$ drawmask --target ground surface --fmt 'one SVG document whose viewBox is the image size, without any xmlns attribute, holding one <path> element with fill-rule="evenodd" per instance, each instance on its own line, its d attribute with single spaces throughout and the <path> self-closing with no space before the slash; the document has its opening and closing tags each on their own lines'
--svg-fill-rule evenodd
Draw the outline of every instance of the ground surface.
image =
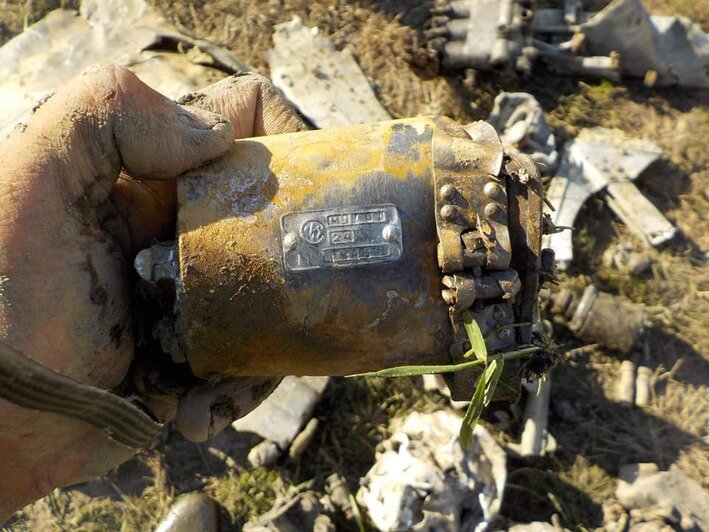
<svg viewBox="0 0 709 532">
<path fill-rule="evenodd" d="M 539 70 L 527 81 L 477 75 L 438 76 L 421 45 L 420 32 L 430 4 L 400 1 L 292 0 L 251 2 L 247 0 L 152 0 L 175 24 L 224 45 L 264 74 L 269 74 L 264 55 L 269 46 L 273 25 L 299 14 L 308 25 L 317 25 L 340 46 L 350 46 L 385 107 L 396 117 L 439 112 L 464 122 L 486 116 L 499 90 L 523 90 L 534 93 L 547 111 L 558 138 L 575 134 L 580 128 L 599 125 L 617 127 L 633 135 L 657 141 L 665 154 L 641 179 L 639 187 L 682 231 L 685 237 L 663 253 L 653 252 L 657 262 L 649 278 L 641 280 L 620 276 L 601 264 L 602 251 L 625 241 L 640 246 L 600 201 L 590 201 L 583 211 L 575 241 L 577 261 L 561 284 L 579 287 L 592 282 L 606 290 L 664 310 L 666 326 L 651 338 L 644 361 L 655 369 L 656 385 L 651 404 L 645 409 L 626 409 L 613 401 L 621 357 L 593 346 L 583 346 L 562 330 L 558 340 L 569 357 L 553 373 L 553 404 L 566 406 L 552 409 L 549 429 L 559 444 L 555 454 L 538 460 L 511 460 L 501 526 L 510 521 L 549 520 L 553 514 L 568 528 L 594 528 L 603 522 L 603 505 L 612 501 L 618 465 L 634 461 L 652 461 L 663 467 L 676 463 L 690 476 L 709 488 L 709 456 L 707 452 L 709 323 L 709 276 L 702 260 L 702 250 L 708 250 L 709 170 L 706 140 L 709 134 L 708 95 L 688 90 L 647 90 L 637 83 L 614 84 L 553 77 Z M 131 487 L 120 484 L 124 494 L 111 499 L 59 491 L 20 515 L 14 528 L 27 529 L 145 530 L 156 524 L 179 493 L 203 486 L 224 505 L 223 524 L 236 528 L 247 519 L 268 509 L 278 493 L 311 487 L 323 491 L 323 479 L 335 470 L 344 474 L 353 490 L 373 461 L 373 447 L 385 436 L 388 419 L 414 409 L 427 410 L 445 403 L 441 397 L 423 394 L 411 381 L 334 381 L 316 411 L 323 427 L 302 460 L 271 470 L 246 471 L 239 466 L 230 469 L 209 453 L 208 445 L 187 444 L 176 438 L 132 467 L 145 474 L 146 482 Z M 60 1 L 0 1 L 0 42 L 8 39 Z M 651 0 L 645 4 L 656 13 L 688 15 L 706 27 L 709 22 L 709 4 L 700 0 Z M 488 424 L 502 443 L 517 438 L 519 426 L 500 431 Z M 344 530 L 356 525 L 342 521 Z"/>
</svg>

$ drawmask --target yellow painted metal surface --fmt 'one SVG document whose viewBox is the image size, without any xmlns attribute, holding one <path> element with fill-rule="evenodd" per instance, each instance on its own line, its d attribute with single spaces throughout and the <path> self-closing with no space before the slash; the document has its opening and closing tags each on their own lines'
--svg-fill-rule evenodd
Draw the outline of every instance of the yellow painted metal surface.
<svg viewBox="0 0 709 532">
<path fill-rule="evenodd" d="M 441 299 L 434 206 L 435 140 L 437 136 L 460 139 L 469 155 L 475 153 L 475 144 L 459 126 L 445 119 L 418 118 L 326 131 L 315 131 L 236 141 L 231 153 L 205 167 L 179 179 L 178 242 L 179 266 L 178 325 L 191 368 L 196 375 L 348 374 L 409 363 L 447 363 L 451 338 L 447 306 Z M 339 268 L 291 272 L 284 267 L 281 219 L 285 214 L 324 209 L 337 209 L 393 203 L 401 217 L 403 252 L 398 261 Z M 486 164 L 482 149 L 477 161 L 468 157 L 471 176 Z"/>
</svg>

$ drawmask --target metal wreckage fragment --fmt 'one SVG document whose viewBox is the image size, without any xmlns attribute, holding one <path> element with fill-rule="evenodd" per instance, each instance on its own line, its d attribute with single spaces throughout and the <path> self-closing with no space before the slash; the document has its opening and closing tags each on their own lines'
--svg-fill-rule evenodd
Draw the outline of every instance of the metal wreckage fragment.
<svg viewBox="0 0 709 532">
<path fill-rule="evenodd" d="M 538 58 L 549 70 L 562 74 L 605 78 L 617 81 L 623 76 L 642 78 L 648 86 L 676 85 L 690 87 L 709 87 L 709 40 L 700 27 L 683 17 L 650 15 L 639 0 L 615 0 L 600 12 L 587 11 L 582 0 L 565 0 L 563 8 L 539 8 L 534 0 L 439 0 L 432 9 L 430 27 L 426 33 L 430 50 L 439 59 L 443 69 L 509 70 L 527 76 Z"/>
<path fill-rule="evenodd" d="M 547 193 L 549 204 L 555 208 L 547 207 L 547 213 L 556 227 L 572 227 L 581 207 L 591 195 L 601 192 L 607 204 L 646 246 L 660 246 L 673 239 L 678 231 L 647 198 L 638 190 L 633 181 L 657 159 L 662 153 L 659 147 L 651 141 L 628 138 L 622 131 L 603 128 L 584 129 L 564 147 L 562 159 L 556 176 L 551 180 Z M 572 231 L 565 231 L 545 236 L 545 244 L 554 250 L 558 269 L 566 270 L 573 259 Z"/>
<path fill-rule="evenodd" d="M 534 60 L 538 52 L 533 46 L 531 29 L 533 0 L 454 0 L 449 2 L 438 2 L 432 9 L 431 27 L 427 31 L 430 47 L 439 56 L 444 69 L 468 68 L 481 69 L 512 69 L 524 74 L 530 74 Z"/>
<path fill-rule="evenodd" d="M 545 345 L 543 334 L 535 327 L 540 282 L 554 277 L 553 258 L 541 249 L 543 186 L 533 162 L 523 155 L 507 155 L 494 129 L 483 121 L 464 127 L 444 118 L 415 118 L 329 130 L 313 131 L 236 141 L 231 153 L 178 180 L 178 218 L 175 248 L 156 246 L 140 253 L 135 263 L 142 278 L 152 283 L 172 276 L 176 289 L 174 313 L 160 324 L 172 328 L 163 346 L 176 360 L 187 361 L 195 375 L 205 378 L 254 375 L 344 375 L 408 364 L 446 364 L 460 362 L 470 346 L 460 313 L 468 308 L 479 324 L 491 353 L 513 350 L 524 345 Z M 451 381 L 454 398 L 469 399 L 477 373 L 457 372 Z M 507 398 L 518 395 L 520 362 L 506 364 Z"/>
</svg>

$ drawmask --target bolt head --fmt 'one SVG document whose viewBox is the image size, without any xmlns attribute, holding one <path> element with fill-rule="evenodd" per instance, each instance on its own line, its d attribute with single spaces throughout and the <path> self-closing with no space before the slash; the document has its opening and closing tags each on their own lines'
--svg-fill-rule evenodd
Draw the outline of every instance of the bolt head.
<svg viewBox="0 0 709 532">
<path fill-rule="evenodd" d="M 446 184 L 441 187 L 440 192 L 440 197 L 445 201 L 450 201 L 456 196 L 457 192 L 454 186 L 450 185 L 451 184 Z"/>
<path fill-rule="evenodd" d="M 456 214 L 456 210 L 454 206 L 450 205 L 445 205 L 441 208 L 440 213 L 441 217 L 445 220 L 452 220 Z"/>
<path fill-rule="evenodd" d="M 283 245 L 285 249 L 289 251 L 294 249 L 298 243 L 298 236 L 294 233 L 290 233 L 286 234 L 283 240 Z"/>
<path fill-rule="evenodd" d="M 496 215 L 500 210 L 500 208 L 498 204 L 494 203 L 488 203 L 484 208 L 484 213 L 486 217 L 490 218 Z"/>
<path fill-rule="evenodd" d="M 505 193 L 501 186 L 495 182 L 491 181 L 486 183 L 483 189 L 486 196 L 492 200 L 499 203 L 503 203 L 505 200 Z"/>
<path fill-rule="evenodd" d="M 390 242 L 396 242 L 399 238 L 399 231 L 397 227 L 392 224 L 387 224 L 382 230 L 382 237 L 385 241 Z"/>
</svg>

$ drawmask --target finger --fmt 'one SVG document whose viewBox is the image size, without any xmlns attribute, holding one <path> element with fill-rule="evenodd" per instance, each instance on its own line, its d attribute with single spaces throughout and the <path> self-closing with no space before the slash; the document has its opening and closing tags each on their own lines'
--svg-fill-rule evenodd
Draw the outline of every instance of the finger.
<svg viewBox="0 0 709 532">
<path fill-rule="evenodd" d="M 176 427 L 187 439 L 197 442 L 205 441 L 222 430 L 233 421 L 244 416 L 255 408 L 270 395 L 280 382 L 282 378 L 266 377 L 242 377 L 225 379 L 215 384 L 205 383 L 190 390 L 178 403 L 176 419 Z"/>
<path fill-rule="evenodd" d="M 218 156 L 230 148 L 233 138 L 232 128 L 224 118 L 200 109 L 188 109 L 176 104 L 145 85 L 130 70 L 114 65 L 99 65 L 89 69 L 73 79 L 39 108 L 24 131 L 12 135 L 4 148 L 17 150 L 31 140 L 36 149 L 20 154 L 25 168 L 37 168 L 38 178 L 45 179 L 51 175 L 65 202 L 71 203 L 84 198 L 95 206 L 106 200 L 121 168 L 137 179 L 164 179 L 171 178 Z M 54 189 L 45 186 L 45 192 Z"/>
<path fill-rule="evenodd" d="M 195 94 L 188 95 L 180 101 L 191 107 L 196 107 L 220 114 L 230 121 L 237 139 L 251 137 L 301 131 L 309 129 L 293 107 L 283 95 L 266 77 L 253 73 L 239 73 L 224 79 Z"/>
<path fill-rule="evenodd" d="M 225 117 L 232 125 L 235 138 L 242 138 L 306 130 L 307 126 L 283 95 L 265 77 L 255 74 L 247 73 L 229 77 L 195 94 L 190 95 L 182 100 L 189 107 L 213 112 Z M 128 253 L 134 254 L 149 245 L 154 239 L 169 238 L 174 225 L 175 205 L 175 188 L 174 183 L 138 181 L 123 175 L 115 184 L 110 197 L 116 212 L 120 217 L 109 226 L 114 234 L 121 235 L 120 239 Z"/>
</svg>

